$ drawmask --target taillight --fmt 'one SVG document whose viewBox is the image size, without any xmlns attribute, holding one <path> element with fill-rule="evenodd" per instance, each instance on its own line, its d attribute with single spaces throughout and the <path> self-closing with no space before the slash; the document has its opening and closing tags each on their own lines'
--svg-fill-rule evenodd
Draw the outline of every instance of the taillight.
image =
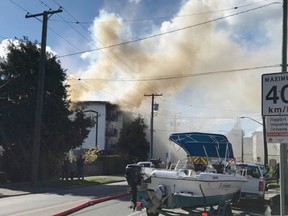
<svg viewBox="0 0 288 216">
<path fill-rule="evenodd" d="M 259 181 L 259 185 L 258 190 L 262 192 L 263 190 L 264 192 L 264 182 L 263 181 Z"/>
<path fill-rule="evenodd" d="M 210 215 L 206 212 L 202 212 L 201 215 L 202 216 L 208 216 Z"/>
<path fill-rule="evenodd" d="M 142 207 L 142 203 L 140 202 L 136 202 L 136 207 Z"/>
</svg>

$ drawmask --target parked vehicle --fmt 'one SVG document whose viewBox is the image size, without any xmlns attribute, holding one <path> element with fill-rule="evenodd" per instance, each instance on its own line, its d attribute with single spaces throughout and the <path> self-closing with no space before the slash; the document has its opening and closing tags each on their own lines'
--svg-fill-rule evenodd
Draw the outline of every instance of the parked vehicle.
<svg viewBox="0 0 288 216">
<path fill-rule="evenodd" d="M 195 210 L 199 207 L 204 207 L 204 212 L 199 212 L 203 215 L 223 215 L 232 215 L 231 204 L 239 201 L 241 187 L 247 181 L 245 176 L 234 173 L 226 165 L 236 158 L 234 156 L 232 145 L 224 135 L 220 134 L 216 134 L 193 132 L 188 132 L 184 133 L 174 133 L 169 136 L 170 143 L 174 149 L 176 145 L 182 148 L 186 152 L 187 157 L 179 160 L 174 170 L 142 167 L 136 164 L 128 164 L 125 171 L 125 176 L 131 189 L 131 198 L 134 211 L 139 204 L 146 209 L 147 216 L 155 216 L 160 214 L 167 215 L 171 215 L 171 210 L 180 209 L 186 212 L 190 215 L 194 215 Z"/>
<path fill-rule="evenodd" d="M 266 182 L 264 174 L 258 164 L 248 163 L 236 163 L 237 171 L 242 173 L 246 176 L 247 180 L 247 181 L 241 188 L 241 198 L 244 199 L 255 199 L 259 201 L 260 203 L 264 203 L 265 191 Z"/>
<path fill-rule="evenodd" d="M 147 167 L 154 168 L 155 167 L 153 163 L 149 161 L 141 161 L 136 164 L 139 165 L 143 167 Z"/>
<path fill-rule="evenodd" d="M 263 176 L 267 179 L 269 176 L 269 167 L 264 165 L 264 164 L 255 163 L 260 167 L 261 172 L 262 170 Z"/>
</svg>

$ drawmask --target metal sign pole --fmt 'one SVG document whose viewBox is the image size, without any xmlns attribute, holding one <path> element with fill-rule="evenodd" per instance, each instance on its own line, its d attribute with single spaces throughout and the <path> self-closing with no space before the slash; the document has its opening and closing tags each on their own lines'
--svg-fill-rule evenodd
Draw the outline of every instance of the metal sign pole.
<svg viewBox="0 0 288 216">
<path fill-rule="evenodd" d="M 287 170 L 287 143 L 281 143 L 280 146 L 280 168 L 279 166 L 280 172 L 280 211 L 281 215 L 285 215 L 285 201 L 286 187 L 287 187 L 285 182 Z M 283 73 L 287 72 L 287 0 L 283 0 L 283 27 L 282 46 L 282 71 Z"/>
</svg>

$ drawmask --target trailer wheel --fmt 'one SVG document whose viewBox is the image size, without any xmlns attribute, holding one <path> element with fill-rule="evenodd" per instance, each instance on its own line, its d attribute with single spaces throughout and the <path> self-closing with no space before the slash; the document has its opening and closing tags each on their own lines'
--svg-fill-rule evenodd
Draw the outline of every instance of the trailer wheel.
<svg viewBox="0 0 288 216">
<path fill-rule="evenodd" d="M 232 214 L 232 212 L 231 205 L 227 204 L 224 208 L 224 212 L 223 215 L 226 216 L 231 216 Z"/>
<path fill-rule="evenodd" d="M 154 212 L 148 212 L 148 208 L 147 207 L 146 212 L 147 216 L 158 216 L 159 214 L 160 213 Z"/>
<path fill-rule="evenodd" d="M 223 203 L 223 204 L 218 205 L 217 211 L 217 215 L 222 216 L 229 216 L 233 215 L 232 212 L 231 204 L 227 203 Z"/>
</svg>

